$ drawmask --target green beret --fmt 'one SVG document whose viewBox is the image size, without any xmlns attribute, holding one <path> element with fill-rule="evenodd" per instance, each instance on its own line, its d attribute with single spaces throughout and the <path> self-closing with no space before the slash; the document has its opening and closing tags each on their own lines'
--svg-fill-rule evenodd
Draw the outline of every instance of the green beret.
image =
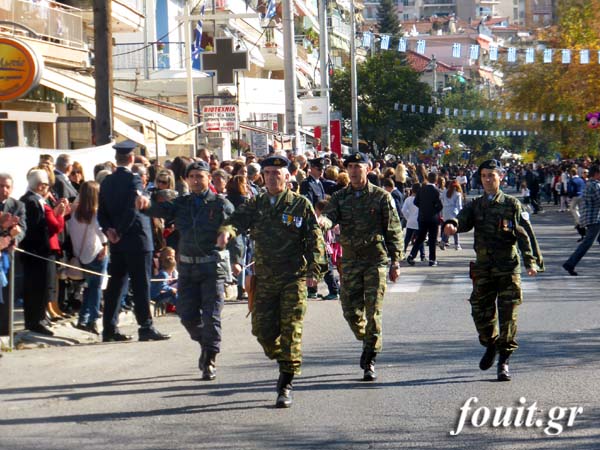
<svg viewBox="0 0 600 450">
<path fill-rule="evenodd" d="M 262 168 L 269 167 L 288 168 L 289 164 L 290 163 L 288 159 L 284 157 L 279 155 L 277 155 L 269 157 L 262 161 L 261 166 Z"/>
<path fill-rule="evenodd" d="M 345 158 L 344 163 L 345 166 L 349 164 L 350 163 L 362 163 L 369 164 L 370 160 L 368 156 L 364 153 L 360 152 L 357 152 L 350 155 Z"/>
</svg>

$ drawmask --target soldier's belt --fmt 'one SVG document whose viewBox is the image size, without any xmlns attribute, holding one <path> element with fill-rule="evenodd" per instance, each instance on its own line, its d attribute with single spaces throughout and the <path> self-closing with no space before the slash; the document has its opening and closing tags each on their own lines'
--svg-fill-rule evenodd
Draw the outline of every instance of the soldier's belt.
<svg viewBox="0 0 600 450">
<path fill-rule="evenodd" d="M 195 256 L 197 257 L 191 256 L 179 255 L 179 261 L 183 263 L 192 264 L 199 264 L 206 263 L 215 262 L 218 260 L 216 255 L 206 256 Z"/>
</svg>

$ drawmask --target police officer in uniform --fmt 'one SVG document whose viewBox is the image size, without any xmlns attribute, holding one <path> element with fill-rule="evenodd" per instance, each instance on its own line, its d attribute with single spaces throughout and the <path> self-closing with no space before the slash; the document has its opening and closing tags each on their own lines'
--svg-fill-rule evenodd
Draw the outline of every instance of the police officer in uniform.
<svg viewBox="0 0 600 450">
<path fill-rule="evenodd" d="M 368 182 L 367 176 L 370 165 L 369 158 L 363 153 L 359 152 L 346 157 L 345 163 L 350 179 L 348 187 L 335 192 L 319 219 L 321 226 L 328 229 L 336 224 L 340 225 L 340 240 L 343 251 L 343 281 L 341 289 L 341 301 L 344 317 L 358 340 L 363 342 L 363 350 L 360 360 L 360 367 L 364 370 L 363 381 L 374 381 L 377 377 L 375 370 L 376 355 L 382 350 L 382 305 L 385 291 L 388 259 L 392 259 L 389 274 L 391 281 L 396 281 L 400 274 L 400 262 L 403 256 L 403 233 L 398 215 L 393 205 L 391 196 L 384 190 Z"/>
<path fill-rule="evenodd" d="M 479 340 L 486 350 L 479 364 L 480 370 L 487 370 L 493 365 L 498 354 L 497 377 L 499 381 L 510 381 L 509 358 L 518 346 L 516 339 L 517 323 L 517 308 L 522 302 L 519 249 L 529 276 L 534 276 L 543 269 L 543 260 L 527 213 L 522 211 L 520 202 L 514 197 L 504 194 L 500 189 L 500 184 L 503 177 L 503 169 L 497 160 L 487 160 L 479 166 L 478 174 L 484 189 L 484 194 L 470 202 L 464 207 L 456 218 L 445 222 L 444 230 L 447 235 L 474 230 L 474 247 L 476 254 L 476 261 L 471 264 L 470 276 L 473 283 L 473 290 L 470 299 L 473 320 L 479 335 Z"/>
<path fill-rule="evenodd" d="M 308 198 L 314 208 L 317 202 L 325 199 L 326 193 L 322 182 L 322 178 L 324 167 L 324 158 L 315 158 L 308 161 L 310 165 L 309 174 L 300 184 L 300 194 Z"/>
<path fill-rule="evenodd" d="M 303 321 L 307 303 L 307 284 L 315 287 L 322 265 L 326 264 L 323 235 L 317 223 L 313 207 L 306 198 L 287 189 L 289 179 L 288 160 L 282 156 L 275 155 L 262 161 L 262 169 L 266 190 L 238 208 L 226 222 L 239 232 L 250 230 L 251 237 L 255 242 L 255 269 L 256 285 L 252 315 L 252 330 L 268 358 L 278 360 L 280 374 L 277 386 L 276 408 L 286 408 L 292 405 L 292 381 L 295 375 L 300 374 L 302 361 L 301 344 Z M 221 246 L 227 241 L 229 233 L 223 229 Z"/>
<path fill-rule="evenodd" d="M 132 340 L 132 337 L 119 332 L 118 327 L 121 299 L 129 275 L 133 292 L 135 317 L 139 327 L 138 333 L 140 341 L 162 340 L 169 339 L 169 335 L 160 333 L 154 328 L 149 305 L 150 297 L 150 284 L 153 244 L 149 217 L 142 214 L 136 209 L 136 203 L 145 204 L 150 200 L 142 196 L 143 187 L 140 177 L 130 172 L 134 162 L 134 150 L 137 144 L 128 140 L 115 145 L 117 170 L 102 181 L 99 197 L 98 222 L 109 239 L 110 247 L 109 281 L 105 294 L 105 302 L 103 320 L 103 342 Z"/>
<path fill-rule="evenodd" d="M 217 232 L 223 223 L 234 211 L 234 206 L 221 195 L 213 193 L 209 188 L 211 182 L 210 167 L 204 160 L 189 164 L 184 173 L 191 193 L 168 201 L 160 201 L 162 191 L 157 192 L 158 201 L 153 201 L 151 207 L 145 211 L 146 214 L 172 221 L 180 234 L 178 249 L 178 292 L 177 311 L 192 340 L 197 341 L 201 347 L 199 366 L 203 380 L 214 380 L 216 376 L 216 355 L 220 352 L 221 336 L 221 315 L 225 298 L 225 282 L 230 275 L 230 265 L 228 250 L 220 251 L 216 246 Z M 231 254 L 241 256 L 242 252 L 238 240 L 232 239 L 229 244 L 233 247 Z M 235 272 L 241 272 L 241 260 L 234 261 Z"/>
</svg>

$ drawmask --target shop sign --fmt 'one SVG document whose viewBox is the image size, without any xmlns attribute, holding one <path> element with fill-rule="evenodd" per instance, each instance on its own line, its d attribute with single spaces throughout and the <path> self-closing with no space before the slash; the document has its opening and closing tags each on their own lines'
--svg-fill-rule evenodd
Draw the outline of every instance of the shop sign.
<svg viewBox="0 0 600 450">
<path fill-rule="evenodd" d="M 0 37 L 0 102 L 12 101 L 21 98 L 38 85 L 42 75 L 43 67 L 43 61 L 33 48 L 24 42 L 11 38 Z"/>
</svg>

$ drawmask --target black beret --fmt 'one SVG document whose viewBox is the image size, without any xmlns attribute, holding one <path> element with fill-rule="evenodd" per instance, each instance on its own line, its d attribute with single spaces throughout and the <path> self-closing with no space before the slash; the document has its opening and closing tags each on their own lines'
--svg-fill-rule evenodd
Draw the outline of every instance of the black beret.
<svg viewBox="0 0 600 450">
<path fill-rule="evenodd" d="M 187 178 L 192 170 L 203 171 L 209 172 L 210 174 L 210 168 L 208 164 L 203 160 L 199 161 L 196 161 L 191 163 L 186 167 L 185 172 L 185 177 Z"/>
<path fill-rule="evenodd" d="M 370 161 L 369 157 L 366 154 L 362 152 L 357 152 L 350 155 L 345 158 L 344 163 L 345 166 L 349 164 L 350 163 L 364 163 L 368 164 Z"/>
<path fill-rule="evenodd" d="M 482 169 L 497 170 L 503 171 L 504 170 L 501 163 L 497 160 L 493 159 L 489 159 L 481 163 L 478 169 L 478 173 L 481 173 Z"/>
<path fill-rule="evenodd" d="M 323 169 L 325 164 L 325 159 L 321 157 L 318 158 L 310 159 L 307 161 L 310 163 L 311 167 L 315 167 Z"/>
<path fill-rule="evenodd" d="M 124 155 L 131 153 L 138 145 L 137 143 L 131 140 L 125 140 L 114 145 L 113 147 L 116 151 L 118 153 Z"/>
<path fill-rule="evenodd" d="M 278 155 L 274 155 L 263 160 L 261 164 L 261 168 L 269 167 L 288 168 L 290 161 L 286 158 L 283 156 Z"/>
</svg>

